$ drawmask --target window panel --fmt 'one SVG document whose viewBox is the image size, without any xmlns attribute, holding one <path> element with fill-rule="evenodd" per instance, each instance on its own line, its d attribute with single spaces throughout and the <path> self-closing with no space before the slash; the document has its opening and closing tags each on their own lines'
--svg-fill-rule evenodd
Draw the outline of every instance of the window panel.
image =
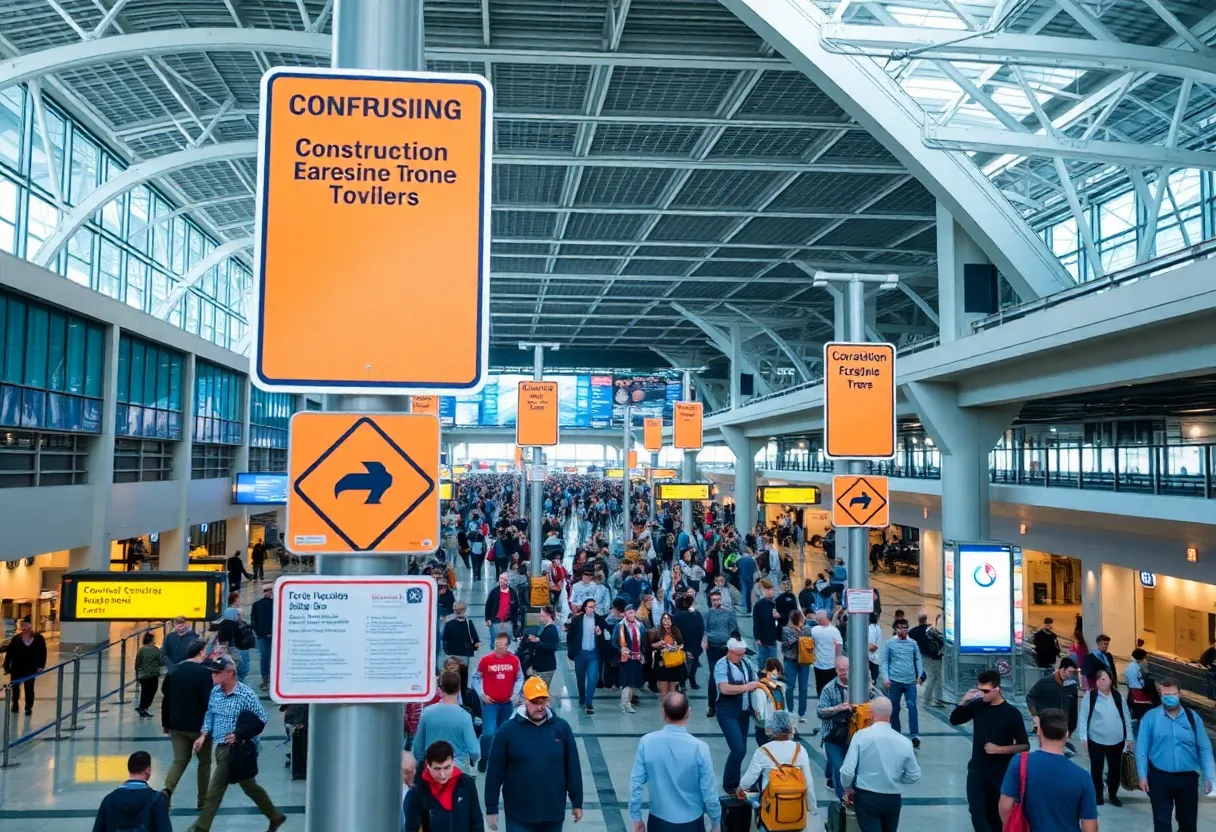
<svg viewBox="0 0 1216 832">
<path fill-rule="evenodd" d="M 43 242 L 52 234 L 59 221 L 59 212 L 52 204 L 30 193 L 27 216 L 26 235 L 26 258 L 33 258 L 39 251 Z"/>
<path fill-rule="evenodd" d="M 121 238 L 123 230 L 123 216 L 126 210 L 127 196 L 121 195 L 102 206 L 102 225 L 104 229 Z"/>
<path fill-rule="evenodd" d="M 150 406 L 155 406 L 157 383 L 157 371 L 159 364 L 159 355 L 163 350 L 150 346 L 146 350 L 144 365 L 143 398 L 143 404 Z"/>
<path fill-rule="evenodd" d="M 185 330 L 193 334 L 198 334 L 200 321 L 200 298 L 192 292 L 188 292 L 185 297 Z"/>
<path fill-rule="evenodd" d="M 98 177 L 99 149 L 92 141 L 79 130 L 73 130 L 68 201 L 73 205 L 77 204 L 97 187 Z"/>
<path fill-rule="evenodd" d="M 16 232 L 19 201 L 19 193 L 17 184 L 0 176 L 0 251 L 12 254 L 16 254 Z M 4 110 L 0 109 L 0 115 Z"/>
<path fill-rule="evenodd" d="M 206 272 L 202 277 L 201 286 L 202 292 L 207 296 L 211 298 L 216 298 L 217 290 L 216 286 L 217 282 L 216 277 L 217 267 L 213 267 Z"/>
<path fill-rule="evenodd" d="M 188 226 L 188 252 L 185 270 L 187 271 L 192 268 L 203 259 L 202 248 L 203 250 L 203 239 L 201 233 L 192 226 Z"/>
<path fill-rule="evenodd" d="M 140 405 L 144 404 L 144 371 L 146 356 L 149 349 L 142 341 L 135 341 L 132 344 L 130 370 L 129 403 Z"/>
<path fill-rule="evenodd" d="M 170 265 L 173 272 L 181 276 L 186 270 L 186 262 L 185 258 L 187 227 L 185 220 L 180 217 L 172 220 L 171 260 Z"/>
<path fill-rule="evenodd" d="M 92 285 L 91 276 L 92 272 L 94 232 L 86 228 L 82 228 L 69 240 L 67 248 L 67 269 L 66 276 L 74 282 L 87 287 Z"/>
<path fill-rule="evenodd" d="M 126 303 L 130 306 L 145 311 L 150 311 L 146 304 L 147 292 L 147 265 L 130 253 L 127 257 L 126 276 Z"/>
<path fill-rule="evenodd" d="M 170 380 L 172 360 L 172 354 L 167 350 L 161 350 L 158 355 L 157 380 L 155 406 L 161 409 L 170 409 Z"/>
<path fill-rule="evenodd" d="M 19 168 L 21 156 L 21 147 L 23 132 L 23 118 L 25 95 L 25 87 L 11 86 L 5 89 L 0 89 L 0 163 L 9 166 L 15 170 Z"/>
<path fill-rule="evenodd" d="M 22 301 L 11 297 L 7 301 L 6 325 L 4 347 L 4 381 L 21 385 L 24 371 L 26 304 Z"/>
<path fill-rule="evenodd" d="M 109 297 L 116 299 L 121 299 L 121 289 L 123 282 L 123 278 L 121 270 L 121 250 L 113 244 L 103 239 L 100 244 L 97 291 Z"/>
<path fill-rule="evenodd" d="M 87 345 L 85 383 L 85 395 L 100 398 L 103 394 L 103 384 L 105 341 L 105 332 L 101 326 L 90 324 L 87 328 Z"/>
<path fill-rule="evenodd" d="M 214 342 L 215 322 L 215 306 L 211 303 L 207 301 L 202 301 L 202 317 L 200 333 L 200 337 L 208 341 Z"/>
<path fill-rule="evenodd" d="M 66 388 L 68 392 L 83 394 L 85 385 L 85 361 L 87 346 L 86 324 L 82 319 L 69 316 L 67 327 Z"/>
<path fill-rule="evenodd" d="M 118 376 L 117 389 L 117 402 L 128 403 L 130 399 L 130 390 L 129 392 L 132 348 L 132 342 L 130 338 L 124 335 L 120 340 L 117 372 Z"/>
<path fill-rule="evenodd" d="M 146 186 L 141 186 L 130 192 L 128 202 L 128 214 L 126 239 L 134 248 L 147 253 L 148 227 L 150 192 Z"/>
<path fill-rule="evenodd" d="M 169 409 L 178 411 L 182 410 L 181 397 L 183 366 L 183 358 L 179 355 L 174 354 L 171 358 L 170 364 Z"/>
<path fill-rule="evenodd" d="M 26 344 L 24 384 L 31 387 L 45 389 L 47 383 L 48 337 L 49 316 L 46 309 L 38 305 L 29 305 L 26 324 Z"/>
<path fill-rule="evenodd" d="M 55 391 L 62 391 L 66 389 L 66 354 L 67 320 L 66 315 L 55 311 L 50 311 L 48 338 L 48 389 Z"/>
<path fill-rule="evenodd" d="M 49 193 L 56 193 L 51 178 L 47 152 L 44 146 L 41 130 L 35 125 L 31 132 L 32 137 L 31 180 Z M 64 144 L 65 122 L 49 107 L 44 107 L 47 130 L 50 136 L 55 170 L 62 182 L 64 167 Z"/>
<path fill-rule="evenodd" d="M 153 229 L 153 260 L 167 270 L 171 267 L 170 248 L 173 221 L 157 223 Z M 172 213 L 172 207 L 159 198 L 155 198 L 155 216 L 159 218 Z"/>
</svg>

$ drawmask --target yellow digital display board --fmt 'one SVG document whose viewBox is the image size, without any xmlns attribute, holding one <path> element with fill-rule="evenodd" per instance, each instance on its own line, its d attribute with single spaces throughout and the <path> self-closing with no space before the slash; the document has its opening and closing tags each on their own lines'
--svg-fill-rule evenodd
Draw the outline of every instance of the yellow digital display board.
<svg viewBox="0 0 1216 832">
<path fill-rule="evenodd" d="M 817 486 L 762 486 L 757 489 L 757 503 L 764 505 L 816 505 L 820 503 L 821 497 L 821 489 Z"/>
<path fill-rule="evenodd" d="M 452 466 L 451 471 L 453 477 L 458 477 L 467 474 L 469 470 L 468 466 L 460 465 Z"/>
<path fill-rule="evenodd" d="M 196 562 L 192 561 L 188 563 L 187 569 L 191 572 L 221 572 L 225 571 L 225 565 L 222 563 L 218 563 Z"/>
<path fill-rule="evenodd" d="M 443 501 L 451 500 L 453 497 L 453 484 L 449 481 L 440 481 L 440 500 Z"/>
<path fill-rule="evenodd" d="M 712 487 L 710 483 L 663 483 L 655 486 L 655 495 L 657 500 L 690 500 L 703 501 L 711 499 Z"/>
<path fill-rule="evenodd" d="M 621 479 L 624 475 L 624 469 L 620 468 L 614 468 L 612 469 L 606 469 L 605 474 L 605 478 L 612 479 Z"/>
<path fill-rule="evenodd" d="M 226 579 L 222 573 L 188 572 L 131 572 L 121 573 L 99 572 L 76 572 L 65 575 L 62 582 L 61 621 L 152 621 L 171 620 L 180 614 L 191 620 L 209 621 L 217 618 L 221 611 Z"/>
</svg>

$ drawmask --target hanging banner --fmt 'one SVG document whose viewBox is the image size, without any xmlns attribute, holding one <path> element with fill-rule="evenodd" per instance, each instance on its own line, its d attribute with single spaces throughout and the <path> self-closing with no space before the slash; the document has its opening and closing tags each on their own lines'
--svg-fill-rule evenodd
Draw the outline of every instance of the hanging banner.
<svg viewBox="0 0 1216 832">
<path fill-rule="evenodd" d="M 653 452 L 659 452 L 662 448 L 662 436 L 663 424 L 661 418 L 654 418 L 648 417 L 643 420 L 643 444 L 646 450 Z"/>
<path fill-rule="evenodd" d="M 680 450 L 700 451 L 703 445 L 703 411 L 701 402 L 678 402 L 674 404 L 673 417 L 673 447 Z"/>
</svg>

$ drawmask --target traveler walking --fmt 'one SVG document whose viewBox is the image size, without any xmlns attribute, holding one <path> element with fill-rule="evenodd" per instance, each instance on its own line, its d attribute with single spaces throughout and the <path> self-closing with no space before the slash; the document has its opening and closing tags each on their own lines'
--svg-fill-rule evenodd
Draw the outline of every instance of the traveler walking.
<svg viewBox="0 0 1216 832">
<path fill-rule="evenodd" d="M 690 588 L 686 594 L 675 597 L 675 610 L 672 614 L 673 625 L 683 634 L 684 646 L 688 656 L 687 679 L 690 688 L 697 691 L 700 687 L 696 679 L 696 673 L 699 668 L 705 635 L 704 620 L 700 612 L 694 609 L 695 597 L 695 590 Z"/>
<path fill-rule="evenodd" d="M 1054 623 L 1052 618 L 1048 617 L 1044 619 L 1044 626 L 1033 634 L 1032 641 L 1036 665 L 1043 675 L 1050 675 L 1055 667 L 1056 662 L 1061 653 L 1058 636 L 1054 631 Z"/>
<path fill-rule="evenodd" d="M 1094 687 L 1086 693 L 1079 705 L 1077 737 L 1089 756 L 1091 773 L 1098 806 L 1104 803 L 1102 783 L 1103 766 L 1107 769 L 1106 778 L 1107 792 L 1111 804 L 1118 807 L 1123 805 L 1117 794 L 1120 783 L 1123 750 L 1130 745 L 1134 746 L 1130 717 L 1130 711 L 1114 684 L 1111 672 L 1102 666 L 1094 675 Z"/>
<path fill-rule="evenodd" d="M 144 832 L 173 832 L 167 801 L 148 784 L 151 777 L 152 762 L 150 754 L 145 751 L 137 751 L 129 756 L 127 763 L 128 778 L 125 783 L 107 795 L 100 804 L 92 832 L 124 832 L 128 830 L 140 830 Z"/>
<path fill-rule="evenodd" d="M 1058 670 L 1039 679 L 1027 693 L 1027 706 L 1031 716 L 1037 716 L 1041 711 L 1051 708 L 1063 710 L 1068 719 L 1067 729 L 1070 734 L 1076 729 L 1078 705 L 1077 664 L 1071 657 L 1065 656 L 1060 661 Z M 1065 742 L 1065 749 L 1075 754 L 1075 747 L 1069 742 Z"/>
<path fill-rule="evenodd" d="M 611 605 L 611 599 L 608 588 L 602 583 L 594 580 L 594 569 L 585 566 L 580 573 L 580 581 L 574 584 L 571 590 L 570 601 L 571 609 L 580 608 L 584 601 L 591 599 L 596 601 L 596 608 L 601 614 L 605 614 Z"/>
<path fill-rule="evenodd" d="M 831 623 L 827 612 L 821 609 L 816 616 L 817 624 L 811 628 L 811 636 L 814 642 L 815 658 L 813 666 L 817 694 L 822 695 L 823 688 L 836 677 L 836 658 L 843 654 L 843 639 L 839 629 Z"/>
<path fill-rule="evenodd" d="M 252 546 L 251 555 L 251 561 L 253 568 L 253 579 L 259 581 L 264 579 L 264 564 L 266 556 L 266 548 L 263 541 L 259 541 Z"/>
<path fill-rule="evenodd" d="M 214 685 L 210 666 L 204 662 L 205 642 L 197 638 L 187 648 L 185 660 L 170 668 L 162 683 L 162 730 L 169 738 L 174 758 L 166 776 L 163 792 L 167 801 L 171 803 L 173 794 L 193 755 L 198 755 L 197 779 L 198 793 L 196 807 L 201 810 L 207 795 L 212 765 L 212 743 L 209 737 L 197 748 L 194 743 L 199 739 Z"/>
<path fill-rule="evenodd" d="M 746 791 L 754 786 L 760 797 L 759 828 L 767 830 L 795 830 L 808 829 L 814 832 L 820 828 L 809 754 L 794 738 L 796 725 L 793 713 L 789 711 L 778 711 L 771 714 L 766 729 L 770 739 L 756 749 L 742 778 L 735 797 L 746 800 Z"/>
<path fill-rule="evenodd" d="M 25 694 L 25 714 L 31 716 L 35 699 L 35 680 L 30 678 L 45 668 L 47 660 L 47 650 L 43 636 L 33 630 L 31 616 L 25 616 L 20 623 L 18 631 L 10 641 L 4 656 L 3 672 L 9 675 L 12 694 L 11 712 L 18 713 L 22 687 Z M 12 684 L 25 678 L 23 685 Z"/>
<path fill-rule="evenodd" d="M 560 634 L 555 623 L 556 613 L 552 606 L 544 606 L 539 610 L 540 629 L 538 634 L 527 637 L 534 647 L 534 658 L 527 675 L 541 677 L 548 687 L 557 668 L 556 653 L 560 646 Z"/>
<path fill-rule="evenodd" d="M 684 647 L 684 636 L 674 624 L 673 616 L 669 613 L 664 613 L 661 617 L 658 625 L 647 633 L 647 641 L 651 658 L 651 667 L 652 679 L 656 682 L 660 699 L 679 685 L 685 681 L 687 656 Z"/>
<path fill-rule="evenodd" d="M 723 791 L 731 795 L 738 788 L 742 763 L 745 757 L 751 711 L 750 694 L 760 686 L 757 673 L 745 659 L 746 645 L 740 639 L 732 638 L 727 642 L 727 654 L 714 665 L 713 681 L 718 690 L 716 709 L 716 718 L 730 751 L 723 771 Z"/>
<path fill-rule="evenodd" d="M 771 658 L 779 658 L 778 649 L 781 628 L 780 617 L 774 601 L 774 584 L 766 578 L 760 581 L 762 597 L 757 601 L 752 610 L 753 636 L 756 643 L 757 663 L 762 666 Z"/>
<path fill-rule="evenodd" d="M 267 716 L 256 694 L 236 678 L 236 663 L 232 657 L 224 656 L 211 662 L 212 677 L 215 687 L 212 689 L 200 736 L 194 741 L 193 750 L 197 753 L 210 737 L 215 739 L 215 764 L 204 805 L 197 820 L 190 828 L 190 832 L 209 832 L 230 782 L 230 764 L 237 735 L 239 720 L 248 713 L 265 725 Z M 254 777 L 235 781 L 269 821 L 268 832 L 274 832 L 288 820 Z"/>
<path fill-rule="evenodd" d="M 789 711 L 789 697 L 785 680 L 781 676 L 783 666 L 781 660 L 771 657 L 760 670 L 757 678 L 761 685 L 749 696 L 754 720 L 754 731 L 757 747 L 768 740 L 767 728 L 771 715 L 777 711 Z"/>
<path fill-rule="evenodd" d="M 474 624 L 467 616 L 467 605 L 459 600 L 453 607 L 454 617 L 445 623 L 442 632 L 442 648 L 446 657 L 455 659 L 459 662 L 462 684 L 467 687 L 469 675 L 468 667 L 472 658 L 480 647 L 480 640 Z"/>
<path fill-rule="evenodd" d="M 909 628 L 907 618 L 897 618 L 894 623 L 896 635 L 884 643 L 879 659 L 880 673 L 890 697 L 892 709 L 891 726 L 896 733 L 900 732 L 900 701 L 906 697 L 909 716 L 910 739 L 914 748 L 920 748 L 917 700 L 917 686 L 925 676 L 919 648 L 909 637 Z"/>
<path fill-rule="evenodd" d="M 456 764 L 461 766 L 463 771 L 471 773 L 482 756 L 476 734 L 472 715 L 463 707 L 461 695 L 461 680 L 458 672 L 444 671 L 440 676 L 439 682 L 441 697 L 439 702 L 423 707 L 414 739 L 414 748 L 424 752 L 436 743 L 441 742 L 449 746 L 456 755 Z"/>
<path fill-rule="evenodd" d="M 518 596 L 509 586 L 509 574 L 506 570 L 499 572 L 497 585 L 491 589 L 485 602 L 485 618 L 488 632 L 494 635 L 504 633 L 509 636 L 513 634 L 515 624 L 520 613 L 520 604 Z"/>
<path fill-rule="evenodd" d="M 784 665 L 785 679 L 790 698 L 789 706 L 792 711 L 795 691 L 797 689 L 797 714 L 799 722 L 805 722 L 810 674 L 815 655 L 814 640 L 811 634 L 813 628 L 808 625 L 802 612 L 797 609 L 790 613 L 789 623 L 782 629 L 782 656 Z"/>
<path fill-rule="evenodd" d="M 594 714 L 594 699 L 599 677 L 601 662 L 601 652 L 607 643 L 608 628 L 604 616 L 597 614 L 597 602 L 589 596 L 571 619 L 567 633 L 567 653 L 574 665 L 579 703 L 588 715 Z"/>
<path fill-rule="evenodd" d="M 1002 696 L 1000 672 L 985 669 L 978 674 L 976 687 L 967 692 L 950 715 L 950 724 L 961 726 L 971 721 L 974 725 L 972 751 L 967 770 L 966 795 L 974 832 L 1001 832 L 1003 826 L 999 811 L 1001 788 L 1008 765 L 1013 755 L 1030 750 L 1022 714 Z"/>
<path fill-rule="evenodd" d="M 944 643 L 944 638 L 938 628 L 928 625 L 928 614 L 922 610 L 918 615 L 918 625 L 909 629 L 909 636 L 917 643 L 923 663 L 925 679 L 919 700 L 929 707 L 942 707 L 941 694 L 941 672 Z"/>
<path fill-rule="evenodd" d="M 1135 755 L 1141 790 L 1148 794 L 1152 807 L 1154 832 L 1171 832 L 1171 810 L 1176 817 L 1179 832 L 1195 832 L 1197 827 L 1199 784 L 1200 775 L 1204 793 L 1210 793 L 1216 785 L 1212 745 L 1202 720 L 1191 710 L 1182 705 L 1178 680 L 1164 677 L 1157 686 L 1163 704 L 1146 713 L 1140 723 Z"/>
<path fill-rule="evenodd" d="M 135 677 L 140 688 L 140 694 L 137 706 L 137 712 L 141 718 L 152 718 L 152 714 L 148 710 L 154 699 L 164 667 L 164 663 L 161 649 L 155 645 L 155 635 L 151 632 L 146 632 L 142 639 L 142 645 L 135 656 Z"/>
<path fill-rule="evenodd" d="M 692 709 L 684 693 L 672 692 L 662 698 L 664 728 L 646 734 L 639 740 L 631 773 L 629 810 L 634 832 L 700 832 L 704 829 L 704 817 L 708 815 L 713 832 L 719 832 L 722 814 L 709 747 L 705 742 L 692 736 L 686 726 Z M 642 818 L 642 801 L 644 788 L 649 794 L 649 815 L 644 825 Z"/>
<path fill-rule="evenodd" d="M 474 778 L 458 766 L 452 745 L 440 739 L 426 748 L 421 778 L 417 776 L 403 801 L 404 815 L 403 832 L 483 832 L 484 824 Z"/>
<path fill-rule="evenodd" d="M 750 549 L 745 549 L 734 564 L 736 568 L 745 611 L 750 615 L 753 610 L 753 590 L 758 567 L 755 557 Z"/>
<path fill-rule="evenodd" d="M 724 590 L 716 588 L 709 591 L 710 608 L 704 612 L 704 633 L 703 646 L 709 670 L 708 691 L 708 707 L 707 716 L 713 718 L 716 713 L 716 703 L 718 696 L 718 688 L 713 675 L 717 664 L 726 654 L 728 641 L 738 634 L 738 626 L 736 612 L 724 606 Z"/>
<path fill-rule="evenodd" d="M 848 684 L 850 664 L 847 657 L 841 655 L 835 659 L 833 680 L 823 687 L 819 693 L 817 715 L 821 722 L 823 748 L 826 760 L 825 775 L 828 787 L 835 789 L 837 800 L 844 800 L 844 786 L 839 773 L 850 744 L 850 728 L 854 707 L 849 703 Z M 871 701 L 881 696 L 871 683 L 869 697 Z"/>
<path fill-rule="evenodd" d="M 1118 674 L 1114 657 L 1109 651 L 1111 640 L 1108 635 L 1100 634 L 1095 641 L 1095 648 L 1087 653 L 1079 663 L 1080 674 L 1086 681 L 1089 688 L 1093 688 L 1095 684 L 1095 678 L 1098 671 L 1105 668 L 1110 674 L 1111 679 L 1118 679 Z"/>
<path fill-rule="evenodd" d="M 243 578 L 252 580 L 253 577 L 245 568 L 243 560 L 243 552 L 238 549 L 227 560 L 225 566 L 228 579 L 228 587 L 231 592 L 239 592 Z"/>
<path fill-rule="evenodd" d="M 897 832 L 902 804 L 901 786 L 913 784 L 920 780 L 921 773 L 911 741 L 898 732 L 893 723 L 894 703 L 885 697 L 879 697 L 870 702 L 874 724 L 855 732 L 838 775 L 846 786 L 846 800 L 854 804 L 859 832 Z"/>
<path fill-rule="evenodd" d="M 266 692 L 269 688 L 269 680 L 274 619 L 273 585 L 269 584 L 262 588 L 262 598 L 252 603 L 250 616 L 259 655 L 261 679 L 260 689 Z"/>
<path fill-rule="evenodd" d="M 617 626 L 613 640 L 620 653 L 620 662 L 618 670 L 618 683 L 621 689 L 620 704 L 621 710 L 626 713 L 636 713 L 632 703 L 633 692 L 644 684 L 644 677 L 643 673 L 646 644 L 646 631 L 638 620 L 636 612 L 633 607 L 627 607 L 624 620 Z"/>
<path fill-rule="evenodd" d="M 482 699 L 483 732 L 481 738 L 481 760 L 478 771 L 485 771 L 490 747 L 498 728 L 509 720 L 523 686 L 523 672 L 518 658 L 509 651 L 510 636 L 505 632 L 499 632 L 495 637 L 493 651 L 481 658 L 472 677 L 472 687 Z"/>
<path fill-rule="evenodd" d="M 575 739 L 569 724 L 551 710 L 548 687 L 537 677 L 525 682 L 523 690 L 524 704 L 500 729 L 492 745 L 485 783 L 485 807 L 487 824 L 491 830 L 497 830 L 500 793 L 506 815 L 506 832 L 561 832 L 567 798 L 572 808 L 572 817 L 576 823 L 582 819 L 583 789 L 581 766 Z"/>
<path fill-rule="evenodd" d="M 1015 803 L 1020 803 L 1029 828 L 1035 832 L 1071 832 L 1079 827 L 1085 832 L 1097 832 L 1098 816 L 1093 785 L 1086 773 L 1064 756 L 1064 743 L 1069 735 L 1067 713 L 1057 708 L 1047 708 L 1040 711 L 1035 729 L 1039 739 L 1039 750 L 1020 753 L 1010 761 L 1001 789 L 1000 810 L 1001 821 L 1007 824 Z"/>
<path fill-rule="evenodd" d="M 186 652 L 190 645 L 199 638 L 192 628 L 185 616 L 178 616 L 174 619 L 173 628 L 162 641 L 162 654 L 166 670 L 187 659 Z"/>
</svg>

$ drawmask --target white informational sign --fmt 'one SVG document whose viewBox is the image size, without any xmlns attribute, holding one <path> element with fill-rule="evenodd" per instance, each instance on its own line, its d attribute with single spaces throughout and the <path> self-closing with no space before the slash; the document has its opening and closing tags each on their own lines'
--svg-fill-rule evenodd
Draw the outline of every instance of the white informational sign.
<svg viewBox="0 0 1216 832">
<path fill-rule="evenodd" d="M 846 608 L 850 614 L 872 614 L 874 611 L 874 597 L 873 590 L 869 589 L 846 589 Z"/>
<path fill-rule="evenodd" d="M 547 473 L 547 468 L 543 465 L 528 465 L 528 482 L 538 482 L 542 483 L 546 481 Z"/>
<path fill-rule="evenodd" d="M 958 635 L 959 652 L 963 654 L 1006 653 L 1012 651 L 1013 615 L 1012 592 L 1013 570 L 1010 546 L 960 543 L 958 549 L 957 587 L 959 608 Z"/>
<path fill-rule="evenodd" d="M 435 580 L 426 576 L 349 577 L 300 575 L 279 577 L 274 586 L 274 628 L 270 686 L 271 699 L 279 703 L 357 703 L 430 701 L 435 692 L 437 601 Z"/>
<path fill-rule="evenodd" d="M 943 596 L 943 635 L 945 643 L 956 643 L 955 623 L 956 591 L 954 553 L 947 549 L 944 553 L 943 561 L 944 565 Z"/>
</svg>

